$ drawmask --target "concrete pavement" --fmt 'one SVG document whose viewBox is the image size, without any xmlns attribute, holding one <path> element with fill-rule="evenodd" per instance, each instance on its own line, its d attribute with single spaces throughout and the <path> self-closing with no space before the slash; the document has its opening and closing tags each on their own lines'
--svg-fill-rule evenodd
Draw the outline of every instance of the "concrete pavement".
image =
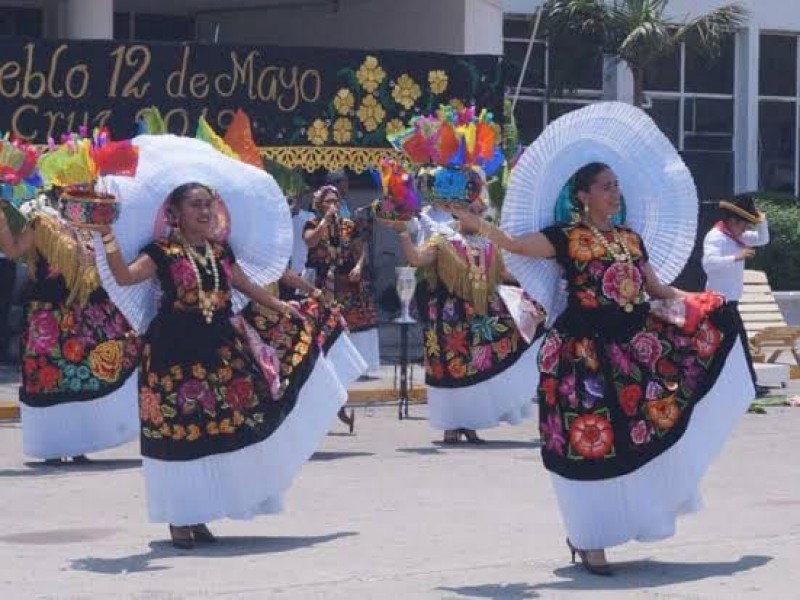
<svg viewBox="0 0 800 600">
<path fill-rule="evenodd" d="M 611 579 L 596 578 L 571 565 L 548 476 L 541 465 L 534 422 L 486 431 L 487 446 L 442 447 L 424 419 L 424 406 L 412 406 L 413 419 L 398 422 L 394 406 L 357 408 L 357 435 L 346 435 L 338 423 L 288 493 L 286 513 L 247 522 L 218 522 L 211 527 L 222 538 L 218 544 L 189 552 L 174 550 L 167 542 L 166 526 L 147 524 L 136 444 L 101 455 L 95 466 L 48 468 L 23 462 L 19 423 L 0 424 L 0 598 L 18 600 L 33 598 L 76 600 L 102 598 L 171 600 L 197 598 L 288 599 L 575 599 L 800 599 L 800 468 L 796 448 L 800 409 L 770 409 L 768 415 L 746 415 L 704 484 L 706 511 L 683 519 L 677 537 L 656 545 L 630 544 L 609 553 L 619 572 Z"/>
</svg>

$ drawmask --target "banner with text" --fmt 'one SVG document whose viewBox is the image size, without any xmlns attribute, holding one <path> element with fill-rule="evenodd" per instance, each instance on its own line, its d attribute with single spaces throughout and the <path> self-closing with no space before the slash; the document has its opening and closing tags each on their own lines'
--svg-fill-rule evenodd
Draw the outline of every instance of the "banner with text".
<svg viewBox="0 0 800 600">
<path fill-rule="evenodd" d="M 89 41 L 52 41 L 8 38 L 0 39 L 0 130 L 41 143 L 82 126 L 108 126 L 116 138 L 134 136 L 139 112 L 147 107 L 158 106 L 171 132 L 193 136 L 199 116 L 204 115 L 215 130 L 222 134 L 236 110 L 242 108 L 252 118 L 254 138 L 259 146 L 309 149 L 386 148 L 386 135 L 402 128 L 413 116 L 433 111 L 442 103 L 475 104 L 493 111 L 501 122 L 503 83 L 500 57 L 307 48 Z"/>
</svg>

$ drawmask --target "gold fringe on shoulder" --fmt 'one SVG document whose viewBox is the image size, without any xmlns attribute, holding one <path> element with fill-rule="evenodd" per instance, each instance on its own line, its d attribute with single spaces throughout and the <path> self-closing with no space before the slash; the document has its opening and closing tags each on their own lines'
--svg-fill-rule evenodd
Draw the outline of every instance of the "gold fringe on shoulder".
<svg viewBox="0 0 800 600">
<path fill-rule="evenodd" d="M 504 267 L 501 253 L 495 249 L 493 253 L 492 260 L 486 271 L 486 282 L 475 281 L 470 265 L 466 259 L 460 255 L 452 243 L 443 236 L 437 234 L 424 245 L 428 247 L 437 246 L 437 259 L 433 266 L 425 270 L 425 278 L 431 286 L 435 286 L 438 279 L 444 284 L 449 292 L 472 303 L 477 313 L 483 315 L 487 314 L 489 299 L 502 279 Z"/>
<path fill-rule="evenodd" d="M 95 265 L 81 260 L 84 253 L 73 232 L 57 219 L 48 215 L 41 214 L 37 216 L 32 226 L 33 232 L 34 245 L 36 252 L 44 258 L 51 267 L 63 275 L 69 293 L 65 303 L 71 305 L 76 302 L 81 306 L 86 304 L 91 293 L 101 286 L 100 278 Z M 30 272 L 35 274 L 35 265 L 31 265 Z M 30 256 L 29 261 L 35 260 L 35 256 Z"/>
</svg>

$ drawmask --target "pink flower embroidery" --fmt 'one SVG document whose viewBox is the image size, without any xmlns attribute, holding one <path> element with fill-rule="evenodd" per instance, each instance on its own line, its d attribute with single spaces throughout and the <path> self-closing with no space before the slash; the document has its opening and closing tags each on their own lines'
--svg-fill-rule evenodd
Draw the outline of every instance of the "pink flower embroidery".
<svg viewBox="0 0 800 600">
<path fill-rule="evenodd" d="M 631 342 L 631 346 L 634 358 L 639 362 L 647 366 L 650 371 L 654 370 L 657 360 L 661 357 L 662 351 L 660 340 L 654 334 L 645 332 L 639 332 L 633 338 Z"/>
<path fill-rule="evenodd" d="M 176 286 L 185 290 L 195 288 L 197 287 L 197 279 L 194 270 L 190 264 L 188 259 L 183 258 L 179 258 L 170 265 L 170 272 Z"/>
<path fill-rule="evenodd" d="M 651 432 L 649 427 L 645 421 L 639 420 L 631 430 L 631 438 L 635 445 L 642 445 L 650 441 L 651 437 Z"/>
<path fill-rule="evenodd" d="M 540 364 L 541 372 L 555 375 L 559 360 L 559 356 L 562 344 L 559 336 L 555 333 L 550 333 L 546 338 L 541 348 L 539 360 Z"/>
<path fill-rule="evenodd" d="M 627 355 L 617 343 L 611 343 L 608 347 L 608 354 L 611 365 L 624 375 L 630 375 L 632 368 L 632 363 L 629 356 Z"/>
<path fill-rule="evenodd" d="M 545 449 L 563 456 L 566 439 L 564 435 L 561 418 L 558 413 L 554 411 L 548 414 L 546 420 L 541 423 L 540 428 L 541 435 L 545 443 Z"/>
<path fill-rule="evenodd" d="M 214 395 L 207 384 L 195 379 L 190 379 L 182 384 L 178 391 L 178 404 L 185 414 L 193 412 L 198 405 L 209 412 L 213 412 L 215 401 Z"/>
<path fill-rule="evenodd" d="M 473 366 L 479 371 L 485 371 L 492 367 L 492 350 L 490 345 L 481 345 L 474 349 L 472 359 Z"/>
<path fill-rule="evenodd" d="M 575 387 L 576 385 L 576 378 L 574 373 L 570 373 L 562 378 L 558 386 L 558 391 L 560 395 L 566 398 L 570 406 L 574 408 L 577 407 L 578 400 Z"/>
<path fill-rule="evenodd" d="M 643 281 L 640 271 L 631 263 L 623 262 L 625 263 L 615 263 L 609 266 L 603 276 L 602 285 L 602 290 L 605 296 L 617 303 L 621 305 L 635 302 L 638 298 L 641 291 Z"/>
<path fill-rule="evenodd" d="M 35 354 L 49 354 L 57 343 L 59 334 L 59 323 L 57 318 L 52 312 L 44 310 L 34 311 L 30 318 L 28 338 L 28 348 Z"/>
</svg>

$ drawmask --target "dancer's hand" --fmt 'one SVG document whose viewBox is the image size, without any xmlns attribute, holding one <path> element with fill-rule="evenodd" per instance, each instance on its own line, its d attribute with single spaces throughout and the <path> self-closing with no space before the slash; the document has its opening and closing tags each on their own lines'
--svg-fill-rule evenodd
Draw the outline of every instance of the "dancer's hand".
<svg viewBox="0 0 800 600">
<path fill-rule="evenodd" d="M 283 302 L 284 308 L 284 312 L 289 315 L 300 319 L 305 321 L 305 315 L 301 312 L 299 308 L 295 303 L 291 302 Z"/>
<path fill-rule="evenodd" d="M 737 261 L 744 261 L 750 259 L 754 257 L 756 253 L 753 248 L 745 248 L 739 252 L 735 259 Z"/>
</svg>

